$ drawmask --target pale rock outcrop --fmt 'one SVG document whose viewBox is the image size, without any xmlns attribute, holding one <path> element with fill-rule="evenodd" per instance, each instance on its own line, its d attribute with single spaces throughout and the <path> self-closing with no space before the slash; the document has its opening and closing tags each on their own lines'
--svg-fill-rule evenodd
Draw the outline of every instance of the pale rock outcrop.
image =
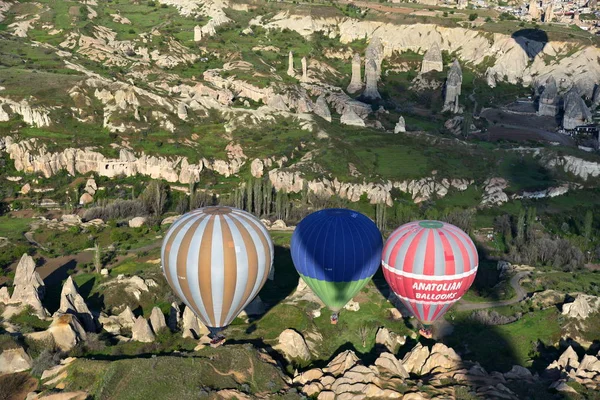
<svg viewBox="0 0 600 400">
<path fill-rule="evenodd" d="M 93 196 L 86 192 L 81 195 L 79 199 L 79 204 L 82 205 L 86 205 L 91 203 L 94 201 Z"/>
<path fill-rule="evenodd" d="M 375 344 L 383 347 L 392 353 L 396 353 L 397 349 L 405 343 L 406 337 L 398 335 L 384 327 L 381 327 L 377 330 Z"/>
<path fill-rule="evenodd" d="M 0 304 L 4 304 L 5 305 L 9 304 L 10 300 L 10 295 L 6 286 L 4 286 L 0 288 Z"/>
<path fill-rule="evenodd" d="M 528 369 L 518 365 L 514 365 L 511 370 L 505 373 L 504 376 L 507 380 L 530 381 L 533 379 L 533 375 L 531 373 Z"/>
<path fill-rule="evenodd" d="M 462 81 L 462 71 L 459 62 L 455 59 L 449 71 L 445 86 L 444 101 L 443 111 L 449 111 L 453 113 L 459 113 L 461 109 L 459 102 L 459 97 L 461 93 Z"/>
<path fill-rule="evenodd" d="M 347 92 L 352 94 L 357 92 L 361 90 L 363 85 L 361 74 L 361 59 L 359 53 L 354 53 L 352 60 L 352 70 L 351 81 L 347 88 Z"/>
<path fill-rule="evenodd" d="M 139 316 L 136 320 L 134 325 L 132 329 L 132 340 L 147 343 L 154 342 L 156 338 L 147 320 L 143 316 Z"/>
<path fill-rule="evenodd" d="M 295 359 L 310 360 L 311 358 L 310 350 L 306 342 L 300 333 L 292 329 L 286 329 L 278 336 L 278 344 L 274 348 L 280 351 L 289 359 Z"/>
<path fill-rule="evenodd" d="M 600 176 L 600 163 L 586 160 L 568 155 L 563 155 L 552 158 L 546 162 L 546 166 L 550 168 L 561 168 L 566 172 L 571 173 L 581 178 L 585 181 L 590 177 L 595 177 Z"/>
<path fill-rule="evenodd" d="M 592 122 L 592 116 L 590 111 L 578 90 L 574 85 L 566 94 L 564 97 L 564 113 L 562 125 L 564 129 L 575 129 L 577 126 L 586 124 Z"/>
<path fill-rule="evenodd" d="M 348 107 L 343 113 L 341 116 L 340 120 L 341 124 L 355 126 L 364 127 L 366 126 L 364 120 L 360 117 L 356 113 L 352 108 Z"/>
<path fill-rule="evenodd" d="M 37 332 L 30 335 L 34 340 L 37 337 L 44 339 L 49 334 L 58 348 L 63 351 L 69 351 L 80 342 L 86 340 L 86 332 L 79 322 L 76 316 L 69 314 L 64 314 L 59 316 L 55 316 L 48 330 L 44 332 Z M 41 334 L 38 337 L 37 334 Z"/>
<path fill-rule="evenodd" d="M 208 328 L 203 324 L 189 307 L 185 307 L 182 318 L 182 336 L 185 338 L 189 338 L 198 339 L 203 336 L 208 334 L 209 332 Z"/>
<path fill-rule="evenodd" d="M 44 296 L 45 292 L 45 286 L 43 281 L 38 273 L 35 269 L 35 262 L 31 256 L 24 254 L 21 258 L 17 266 L 13 282 L 14 288 L 10 301 L 3 314 L 6 319 L 13 315 L 18 314 L 28 306 L 32 307 L 37 316 L 44 319 L 48 314 L 42 304 L 41 300 Z"/>
<path fill-rule="evenodd" d="M 307 82 L 309 81 L 308 74 L 307 60 L 304 56 L 301 60 L 302 71 L 301 82 Z"/>
<path fill-rule="evenodd" d="M 96 332 L 98 328 L 97 320 L 90 311 L 82 296 L 78 292 L 77 287 L 73 281 L 71 276 L 69 276 L 63 285 L 60 300 L 60 306 L 55 315 L 56 316 L 63 314 L 72 314 L 76 316 L 86 331 L 91 332 Z"/>
<path fill-rule="evenodd" d="M 128 305 L 118 316 L 118 319 L 119 323 L 123 328 L 128 329 L 132 329 L 134 324 L 135 324 L 136 318 L 131 309 Z"/>
<path fill-rule="evenodd" d="M 349 350 L 347 350 L 334 357 L 327 365 L 326 372 L 336 377 L 342 375 L 358 363 L 358 358 L 355 353 Z"/>
<path fill-rule="evenodd" d="M 394 128 L 394 132 L 395 134 L 399 133 L 403 133 L 406 132 L 406 127 L 405 120 L 403 116 L 400 116 L 399 119 Z"/>
<path fill-rule="evenodd" d="M 25 183 L 27 184 L 23 185 L 20 191 L 21 194 L 26 195 L 31 191 L 31 185 L 29 183 Z"/>
<path fill-rule="evenodd" d="M 325 101 L 325 97 L 322 93 L 317 99 L 315 103 L 314 112 L 317 115 L 329 122 L 333 121 L 332 120 L 331 112 L 330 111 L 326 99 Z"/>
<path fill-rule="evenodd" d="M 144 280 L 138 276 L 125 277 L 125 276 L 121 274 L 115 279 L 109 281 L 100 285 L 103 287 L 111 287 L 114 285 L 122 286 L 123 290 L 128 294 L 132 296 L 139 301 L 143 292 L 148 292 L 150 287 L 156 287 L 157 283 L 153 279 L 148 279 Z"/>
<path fill-rule="evenodd" d="M 421 374 L 421 370 L 425 364 L 430 355 L 430 351 L 429 348 L 422 345 L 419 342 L 410 352 L 406 354 L 402 361 L 402 364 L 408 373 Z"/>
<path fill-rule="evenodd" d="M 150 324 L 152 329 L 155 334 L 157 334 L 163 329 L 167 328 L 167 323 L 166 325 L 165 317 L 160 308 L 156 307 L 155 306 L 152 310 L 150 317 Z"/>
<path fill-rule="evenodd" d="M 357 302 L 351 299 L 343 306 L 344 310 L 355 312 L 360 310 L 360 304 Z"/>
<path fill-rule="evenodd" d="M 264 170 L 264 164 L 261 160 L 257 158 L 252 161 L 250 166 L 251 170 L 251 175 L 256 178 L 260 178 L 263 176 Z"/>
<path fill-rule="evenodd" d="M 530 0 L 528 10 L 529 15 L 532 19 L 541 20 L 541 12 L 539 6 L 539 1 L 537 0 Z"/>
<path fill-rule="evenodd" d="M 33 363 L 32 359 L 25 351 L 21 346 L 16 348 L 10 349 L 5 350 L 0 353 L 0 375 L 10 374 L 27 370 L 31 368 Z"/>
<path fill-rule="evenodd" d="M 172 224 L 176 221 L 182 216 L 180 215 L 174 215 L 164 218 L 161 222 L 161 226 L 164 225 Z"/>
<path fill-rule="evenodd" d="M 546 80 L 543 91 L 540 96 L 539 100 L 539 104 L 538 115 L 543 116 L 556 116 L 557 112 L 558 94 L 558 90 L 557 86 L 556 81 L 552 75 Z"/>
<path fill-rule="evenodd" d="M 544 13 L 543 22 L 548 23 L 553 21 L 555 17 L 554 12 L 554 5 L 553 3 L 549 3 L 545 9 Z"/>
<path fill-rule="evenodd" d="M 561 355 L 557 361 L 558 366 L 565 370 L 576 369 L 580 366 L 579 357 L 573 348 L 570 345 Z"/>
<path fill-rule="evenodd" d="M 128 221 L 128 224 L 130 228 L 138 228 L 142 226 L 146 223 L 147 218 L 145 217 L 134 217 Z"/>
<path fill-rule="evenodd" d="M 392 353 L 384 352 L 379 356 L 375 362 L 375 365 L 382 369 L 386 370 L 393 376 L 404 378 L 408 378 L 409 374 L 408 373 L 402 364 Z"/>
<path fill-rule="evenodd" d="M 482 206 L 493 206 L 500 205 L 508 201 L 508 195 L 504 191 L 508 186 L 508 182 L 503 178 L 488 178 L 484 183 L 484 193 L 483 198 L 481 202 Z"/>
<path fill-rule="evenodd" d="M 443 71 L 443 65 L 442 54 L 438 43 L 436 42 L 430 47 L 426 51 L 422 62 L 420 72 L 423 74 L 432 71 Z"/>
<path fill-rule="evenodd" d="M 43 107 L 33 107 L 25 100 L 21 100 L 19 103 L 8 98 L 0 97 L 0 109 L 4 109 L 8 108 L 11 112 L 20 115 L 25 123 L 39 128 L 48 126 L 52 123 L 49 116 L 50 112 L 50 109 Z M 1 120 L 8 121 L 8 114 L 4 111 L 0 112 Z"/>
<path fill-rule="evenodd" d="M 431 350 L 431 354 L 421 369 L 420 373 L 423 375 L 433 373 L 440 372 L 446 370 L 454 370 L 459 369 L 460 365 L 461 359 L 453 349 L 448 347 L 441 343 L 436 343 Z"/>
<path fill-rule="evenodd" d="M 565 303 L 562 308 L 562 314 L 567 316 L 571 318 L 575 318 L 584 320 L 588 318 L 590 314 L 595 312 L 599 310 L 600 306 L 600 298 L 595 296 L 588 295 L 582 294 L 578 294 L 573 303 Z"/>
<path fill-rule="evenodd" d="M 202 39 L 202 27 L 197 25 L 194 28 L 194 41 L 197 42 L 201 41 Z"/>
<path fill-rule="evenodd" d="M 381 75 L 381 65 L 385 55 L 385 49 L 380 36 L 373 36 L 370 41 L 365 51 L 365 70 L 370 60 L 375 62 L 375 86 Z M 365 71 L 365 80 L 368 84 L 367 72 Z"/>
<path fill-rule="evenodd" d="M 380 99 L 381 97 L 377 89 L 377 85 L 379 78 L 377 67 L 377 62 L 372 59 L 367 59 L 365 66 L 365 89 L 362 94 L 363 98 L 370 100 Z"/>
<path fill-rule="evenodd" d="M 287 74 L 292 77 L 295 77 L 294 65 L 293 56 L 293 52 L 291 51 L 289 51 L 288 56 L 288 65 Z"/>
</svg>

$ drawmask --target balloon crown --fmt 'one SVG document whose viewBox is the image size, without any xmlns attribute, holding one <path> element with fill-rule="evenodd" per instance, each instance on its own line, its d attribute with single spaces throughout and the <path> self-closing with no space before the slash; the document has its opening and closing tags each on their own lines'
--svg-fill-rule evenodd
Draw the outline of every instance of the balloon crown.
<svg viewBox="0 0 600 400">
<path fill-rule="evenodd" d="M 422 228 L 435 229 L 441 228 L 445 225 L 441 222 L 437 221 L 431 221 L 427 220 L 429 221 L 422 221 L 417 224 Z"/>
</svg>

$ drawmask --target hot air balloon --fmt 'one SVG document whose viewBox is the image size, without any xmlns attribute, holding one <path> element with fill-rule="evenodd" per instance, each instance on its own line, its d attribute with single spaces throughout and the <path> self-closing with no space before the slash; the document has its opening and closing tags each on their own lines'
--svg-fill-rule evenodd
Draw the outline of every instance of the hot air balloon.
<svg viewBox="0 0 600 400">
<path fill-rule="evenodd" d="M 246 212 L 232 207 L 212 206 L 198 209 L 185 214 L 170 227 L 163 241 L 161 253 L 163 271 L 169 285 L 178 296 L 208 328 L 215 343 L 222 341 L 221 330 L 232 322 L 238 315 L 255 297 L 263 286 L 272 266 L 274 252 L 273 243 L 267 230 L 257 218 Z"/>
<path fill-rule="evenodd" d="M 375 273 L 381 263 L 382 237 L 376 226 L 369 218 L 358 212 L 346 209 L 326 209 L 309 214 L 296 227 L 291 240 L 291 256 L 297 271 L 305 282 L 333 313 L 331 322 L 336 324 L 338 311 L 363 288 Z"/>
<path fill-rule="evenodd" d="M 478 255 L 475 245 L 468 235 L 456 226 L 441 221 L 416 221 L 401 226 L 393 232 L 386 242 L 383 250 L 382 261 L 384 277 L 394 292 L 424 326 L 421 332 L 424 336 L 431 337 L 431 325 L 465 294 L 475 279 L 478 266 Z"/>
</svg>

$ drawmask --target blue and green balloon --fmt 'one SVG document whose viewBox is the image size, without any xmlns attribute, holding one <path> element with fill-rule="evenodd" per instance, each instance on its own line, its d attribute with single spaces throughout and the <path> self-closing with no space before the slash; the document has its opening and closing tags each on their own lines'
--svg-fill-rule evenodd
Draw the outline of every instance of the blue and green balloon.
<svg viewBox="0 0 600 400">
<path fill-rule="evenodd" d="M 345 209 L 326 209 L 309 214 L 296 227 L 291 240 L 291 255 L 296 269 L 305 282 L 330 310 L 336 313 L 366 285 L 380 266 L 383 243 L 381 234 L 375 224 L 366 216 L 353 210 Z"/>
</svg>

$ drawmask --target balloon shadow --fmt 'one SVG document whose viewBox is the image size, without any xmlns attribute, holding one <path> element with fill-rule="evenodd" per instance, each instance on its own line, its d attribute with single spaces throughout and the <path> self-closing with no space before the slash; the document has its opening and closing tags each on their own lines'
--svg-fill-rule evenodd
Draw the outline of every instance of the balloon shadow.
<svg viewBox="0 0 600 400">
<path fill-rule="evenodd" d="M 546 45 L 549 41 L 548 35 L 544 30 L 532 28 L 522 29 L 514 32 L 511 36 L 522 48 L 530 59 L 534 59 L 539 54 L 543 51 Z"/>
</svg>

